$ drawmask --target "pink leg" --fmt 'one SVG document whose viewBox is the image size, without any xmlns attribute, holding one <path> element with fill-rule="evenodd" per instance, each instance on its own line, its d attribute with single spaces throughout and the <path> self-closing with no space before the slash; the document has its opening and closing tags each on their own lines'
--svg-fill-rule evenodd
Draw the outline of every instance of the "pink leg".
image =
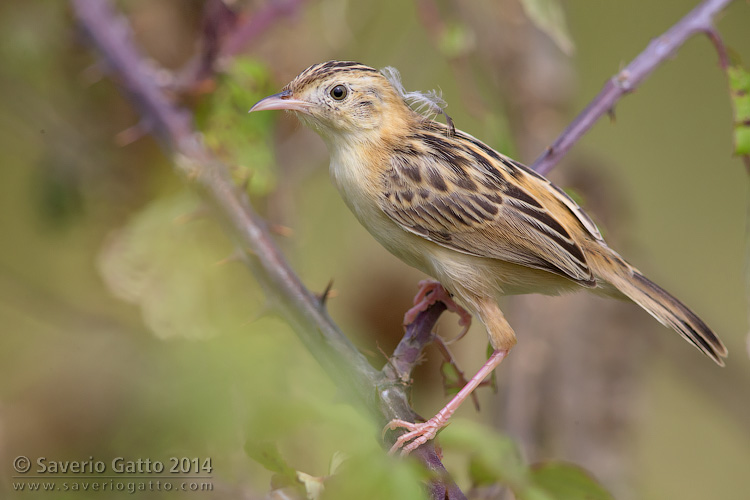
<svg viewBox="0 0 750 500">
<path fill-rule="evenodd" d="M 385 428 L 392 430 L 399 428 L 405 428 L 409 431 L 399 437 L 388 453 L 392 454 L 401 448 L 401 456 L 406 455 L 428 441 L 434 438 L 438 431 L 447 424 L 448 420 L 461 404 L 473 391 L 500 363 L 508 355 L 509 350 L 495 350 L 488 360 L 451 401 L 431 419 L 424 423 L 412 423 L 397 419 L 391 421 Z"/>
<path fill-rule="evenodd" d="M 462 331 L 456 338 L 451 340 L 451 343 L 456 341 L 463 337 L 468 331 L 471 324 L 471 315 L 463 308 L 456 303 L 445 289 L 439 282 L 432 280 L 424 280 L 419 282 L 420 289 L 414 299 L 414 306 L 405 313 L 403 325 L 409 325 L 415 320 L 419 313 L 425 311 L 428 307 L 437 302 L 443 302 L 446 306 L 448 311 L 454 312 L 460 316 L 459 325 L 464 327 Z"/>
</svg>

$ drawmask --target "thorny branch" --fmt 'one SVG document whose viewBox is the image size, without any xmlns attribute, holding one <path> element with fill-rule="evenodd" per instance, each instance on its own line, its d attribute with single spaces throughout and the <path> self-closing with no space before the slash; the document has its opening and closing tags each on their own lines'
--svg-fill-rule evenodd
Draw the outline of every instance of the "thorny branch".
<svg viewBox="0 0 750 500">
<path fill-rule="evenodd" d="M 71 0 L 76 15 L 84 31 L 100 52 L 109 68 L 142 114 L 150 132 L 160 139 L 167 153 L 173 158 L 176 170 L 188 181 L 202 191 L 236 240 L 242 259 L 251 269 L 272 303 L 288 321 L 306 347 L 342 390 L 381 419 L 383 424 L 395 418 L 414 420 L 416 416 L 409 405 L 406 384 L 399 379 L 386 376 L 372 367 L 329 317 L 320 300 L 302 284 L 271 237 L 267 225 L 253 209 L 246 194 L 233 185 L 227 166 L 220 162 L 204 145 L 194 129 L 190 113 L 172 103 L 157 85 L 132 42 L 128 24 L 115 14 L 110 3 L 103 0 Z M 429 486 L 432 498 L 465 499 L 464 495 L 448 475 L 433 445 L 428 443 L 414 453 L 434 475 Z M 426 327 L 429 333 L 440 312 L 438 304 L 421 314 L 416 323 L 425 317 L 434 318 Z"/>
<path fill-rule="evenodd" d="M 570 124 L 555 141 L 530 167 L 543 175 L 549 172 L 570 149 L 603 115 L 611 113 L 616 103 L 627 94 L 633 91 L 658 67 L 674 55 L 677 49 L 693 36 L 702 33 L 707 35 L 718 51 L 721 67 L 725 68 L 727 64 L 726 50 L 713 26 L 713 20 L 732 0 L 705 0 L 664 33 L 650 42 L 646 49 L 616 75 L 608 81 L 600 92 L 589 104 Z"/>
</svg>

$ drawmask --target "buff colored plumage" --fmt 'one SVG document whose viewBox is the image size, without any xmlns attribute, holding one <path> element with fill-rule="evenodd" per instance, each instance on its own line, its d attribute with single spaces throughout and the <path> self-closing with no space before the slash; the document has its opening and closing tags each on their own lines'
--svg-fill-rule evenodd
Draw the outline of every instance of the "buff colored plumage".
<svg viewBox="0 0 750 500">
<path fill-rule="evenodd" d="M 582 287 L 602 294 L 628 297 L 665 325 L 672 328 L 721 366 L 728 351 L 707 325 L 678 300 L 653 283 L 608 247 L 590 218 L 566 194 L 543 177 L 464 132 L 442 124 L 412 110 L 409 104 L 417 101 L 433 114 L 441 112 L 441 101 L 433 94 L 405 93 L 394 69 L 382 72 L 355 62 L 330 61 L 307 68 L 278 94 L 259 101 L 251 110 L 282 109 L 294 111 L 302 122 L 318 132 L 327 145 L 331 156 L 330 172 L 334 183 L 356 217 L 384 247 L 408 264 L 435 278 L 465 307 L 484 323 L 495 352 L 475 378 L 438 415 L 423 425 L 397 421 L 391 427 L 405 427 L 411 431 L 401 436 L 394 447 L 409 452 L 435 435 L 462 401 L 500 362 L 517 341 L 514 333 L 496 302 L 503 295 L 526 293 L 555 294 Z"/>
</svg>

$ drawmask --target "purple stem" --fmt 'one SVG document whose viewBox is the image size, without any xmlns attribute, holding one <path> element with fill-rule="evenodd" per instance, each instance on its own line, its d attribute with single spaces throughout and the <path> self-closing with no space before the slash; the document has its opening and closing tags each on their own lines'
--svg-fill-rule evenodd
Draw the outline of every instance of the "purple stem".
<svg viewBox="0 0 750 500">
<path fill-rule="evenodd" d="M 591 128 L 598 119 L 612 110 L 616 102 L 639 86 L 642 81 L 664 62 L 672 56 L 676 50 L 695 34 L 703 33 L 707 34 L 716 47 L 723 47 L 713 27 L 713 18 L 733 0 L 705 0 L 662 35 L 650 42 L 646 49 L 622 70 L 608 81 L 600 92 L 591 102 L 570 124 L 557 139 L 530 167 L 542 175 L 547 174 L 583 135 Z M 719 50 L 720 61 L 723 65 L 726 60 L 725 50 Z"/>
<path fill-rule="evenodd" d="M 275 24 L 278 19 L 282 17 L 290 16 L 296 13 L 305 0 L 271 0 L 265 7 L 252 14 L 249 20 L 237 26 L 237 27 L 223 45 L 220 51 L 221 58 L 234 56 L 240 52 L 263 33 Z"/>
</svg>

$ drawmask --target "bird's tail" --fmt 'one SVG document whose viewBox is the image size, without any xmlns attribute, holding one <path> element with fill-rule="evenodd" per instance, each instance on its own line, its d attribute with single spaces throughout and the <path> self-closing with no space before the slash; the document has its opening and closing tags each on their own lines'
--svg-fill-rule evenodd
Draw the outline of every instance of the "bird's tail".
<svg viewBox="0 0 750 500">
<path fill-rule="evenodd" d="M 719 365 L 724 366 L 723 358 L 727 356 L 727 349 L 716 335 L 701 319 L 679 300 L 641 274 L 638 270 L 631 266 L 612 250 L 605 252 L 597 252 L 591 263 L 596 274 L 608 282 L 622 293 L 644 309 L 661 323 L 673 329 Z"/>
</svg>

